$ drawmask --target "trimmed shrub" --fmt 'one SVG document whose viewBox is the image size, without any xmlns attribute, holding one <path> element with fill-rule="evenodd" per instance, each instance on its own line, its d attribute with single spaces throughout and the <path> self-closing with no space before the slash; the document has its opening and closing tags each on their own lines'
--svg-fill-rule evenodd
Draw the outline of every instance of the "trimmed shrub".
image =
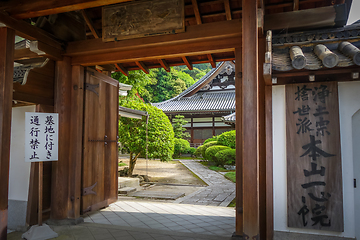
<svg viewBox="0 0 360 240">
<path fill-rule="evenodd" d="M 201 150 L 203 146 L 202 144 L 200 147 L 199 145 L 198 149 L 197 147 L 195 153 L 193 154 L 197 157 L 200 157 L 201 155 Z"/>
<path fill-rule="evenodd" d="M 192 156 L 195 154 L 196 150 L 195 148 L 191 147 L 188 149 L 188 153 Z"/>
<path fill-rule="evenodd" d="M 190 148 L 190 144 L 187 140 L 176 138 L 174 140 L 174 157 L 178 157 L 182 155 L 181 154 L 187 153 Z"/>
<path fill-rule="evenodd" d="M 212 141 L 217 141 L 218 137 L 219 136 L 213 136 L 213 137 L 205 140 L 203 144 L 205 144 Z"/>
<path fill-rule="evenodd" d="M 212 161 L 216 163 L 217 163 L 217 158 L 216 160 L 215 154 L 219 152 L 220 151 L 227 149 L 231 149 L 229 147 L 220 145 L 214 145 L 212 146 L 211 146 L 206 149 L 205 156 L 207 160 Z M 221 165 L 220 163 L 219 165 Z"/>
<path fill-rule="evenodd" d="M 236 143 L 236 131 L 234 130 L 226 132 L 225 132 L 220 135 L 219 134 L 218 140 L 218 144 L 230 147 L 231 148 L 235 149 Z"/>
<path fill-rule="evenodd" d="M 215 154 L 216 162 L 219 165 L 235 165 L 236 154 L 236 150 L 234 149 L 229 148 L 229 149 L 222 150 L 218 152 Z"/>
<path fill-rule="evenodd" d="M 203 145 L 202 144 L 201 153 L 202 157 L 206 159 L 207 159 L 205 153 L 208 147 L 209 148 L 210 146 L 217 145 L 218 145 L 218 142 L 216 141 L 212 141 L 207 143 Z"/>
</svg>

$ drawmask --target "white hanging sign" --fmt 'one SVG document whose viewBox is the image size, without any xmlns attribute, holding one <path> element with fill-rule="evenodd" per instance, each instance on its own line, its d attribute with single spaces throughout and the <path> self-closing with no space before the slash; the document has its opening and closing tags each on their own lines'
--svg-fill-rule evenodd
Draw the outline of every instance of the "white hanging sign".
<svg viewBox="0 0 360 240">
<path fill-rule="evenodd" d="M 25 162 L 58 161 L 58 133 L 59 129 L 58 118 L 58 113 L 48 113 L 26 112 L 25 115 Z"/>
</svg>

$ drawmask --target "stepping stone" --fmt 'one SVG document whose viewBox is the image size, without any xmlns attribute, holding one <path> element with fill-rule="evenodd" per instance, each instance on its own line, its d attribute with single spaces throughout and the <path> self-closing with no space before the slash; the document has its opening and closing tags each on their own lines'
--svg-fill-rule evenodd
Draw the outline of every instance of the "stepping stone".
<svg viewBox="0 0 360 240">
<path fill-rule="evenodd" d="M 174 200 L 181 197 L 185 196 L 185 193 L 171 192 L 153 191 L 138 191 L 135 193 L 130 195 L 133 197 L 154 198 L 159 199 Z"/>
<path fill-rule="evenodd" d="M 136 190 L 136 188 L 132 187 L 126 187 L 118 189 L 119 194 L 128 194 L 132 192 L 135 192 Z"/>
</svg>

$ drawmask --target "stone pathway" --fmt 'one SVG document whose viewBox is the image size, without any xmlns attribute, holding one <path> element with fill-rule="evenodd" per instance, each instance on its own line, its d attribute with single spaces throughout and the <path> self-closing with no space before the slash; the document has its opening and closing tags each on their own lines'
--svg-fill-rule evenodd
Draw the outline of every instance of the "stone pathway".
<svg viewBox="0 0 360 240">
<path fill-rule="evenodd" d="M 219 237 L 230 237 L 234 231 L 235 227 L 235 212 L 234 208 L 211 206 L 203 206 L 186 204 L 164 203 L 155 202 L 133 201 L 119 201 L 106 208 L 83 216 L 86 223 L 107 224 L 115 226 L 127 227 L 129 229 L 136 228 L 146 230 L 170 231 L 180 233 L 200 234 L 210 236 L 218 236 L 218 239 L 223 239 Z"/>
<path fill-rule="evenodd" d="M 217 172 L 211 170 L 197 161 L 195 160 L 178 160 L 186 167 L 200 178 L 210 186 L 203 188 L 184 197 L 178 199 L 174 201 L 174 203 L 189 204 L 198 205 L 221 206 L 225 207 L 229 205 L 231 201 L 235 198 L 236 194 L 235 189 L 235 183 L 228 180 L 221 174 Z"/>
</svg>

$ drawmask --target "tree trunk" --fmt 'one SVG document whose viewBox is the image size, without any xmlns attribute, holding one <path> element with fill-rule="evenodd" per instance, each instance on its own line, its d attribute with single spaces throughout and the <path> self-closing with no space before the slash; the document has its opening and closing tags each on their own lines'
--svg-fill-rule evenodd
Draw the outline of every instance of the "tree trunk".
<svg viewBox="0 0 360 240">
<path fill-rule="evenodd" d="M 133 171 L 138 157 L 139 157 L 140 153 L 137 154 L 137 156 L 136 154 L 134 158 L 132 158 L 133 154 L 134 153 L 130 152 L 130 158 L 129 167 L 128 176 L 132 176 L 133 175 Z"/>
</svg>

